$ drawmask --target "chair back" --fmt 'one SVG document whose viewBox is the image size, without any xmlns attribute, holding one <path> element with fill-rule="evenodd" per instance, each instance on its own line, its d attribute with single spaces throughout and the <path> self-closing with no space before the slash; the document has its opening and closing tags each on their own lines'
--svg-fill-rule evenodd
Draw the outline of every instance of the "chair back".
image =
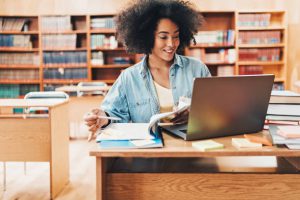
<svg viewBox="0 0 300 200">
<path fill-rule="evenodd" d="M 45 92 L 30 92 L 25 95 L 24 99 L 69 99 L 69 95 L 64 92 L 58 91 L 49 91 Z"/>
<path fill-rule="evenodd" d="M 47 91 L 43 92 L 30 92 L 25 95 L 24 99 L 64 99 L 68 100 L 69 99 L 69 95 L 67 93 L 59 91 Z M 46 107 L 32 107 L 30 108 L 25 110 L 25 113 L 34 113 L 38 111 L 42 111 L 47 112 L 48 110 L 48 108 Z"/>
<path fill-rule="evenodd" d="M 101 81 L 97 82 L 82 82 L 78 83 L 77 87 L 89 87 L 96 86 L 105 87 L 109 86 L 104 82 L 100 82 Z M 81 96 L 89 94 L 94 95 L 101 95 L 105 96 L 106 95 L 106 91 L 97 90 L 93 91 L 91 91 L 87 92 L 78 90 L 77 92 L 77 96 Z"/>
</svg>

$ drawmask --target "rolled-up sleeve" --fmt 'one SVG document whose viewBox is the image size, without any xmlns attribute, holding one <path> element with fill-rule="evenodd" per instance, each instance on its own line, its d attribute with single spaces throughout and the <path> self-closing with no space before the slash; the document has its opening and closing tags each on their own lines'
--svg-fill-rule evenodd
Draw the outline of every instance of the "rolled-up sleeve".
<svg viewBox="0 0 300 200">
<path fill-rule="evenodd" d="M 101 109 L 113 117 L 118 117 L 122 119 L 121 121 L 115 121 L 118 122 L 126 123 L 130 121 L 130 118 L 128 110 L 128 105 L 124 86 L 125 82 L 124 82 L 122 74 L 121 74 L 116 81 L 105 97 L 101 105 Z"/>
</svg>

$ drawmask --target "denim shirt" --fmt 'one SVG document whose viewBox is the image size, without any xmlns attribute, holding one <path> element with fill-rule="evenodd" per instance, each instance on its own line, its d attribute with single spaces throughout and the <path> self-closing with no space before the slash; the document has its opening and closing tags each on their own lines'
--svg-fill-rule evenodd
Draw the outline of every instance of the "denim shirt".
<svg viewBox="0 0 300 200">
<path fill-rule="evenodd" d="M 154 84 L 153 79 L 147 64 L 147 57 L 145 56 L 142 61 L 123 71 L 105 97 L 101 106 L 101 109 L 111 116 L 122 118 L 121 122 L 146 123 L 150 121 L 151 116 L 160 112 L 160 107 L 158 98 Z M 191 98 L 193 85 L 193 81 L 195 77 L 206 77 L 211 76 L 209 71 L 205 64 L 194 58 L 178 55 L 176 53 L 174 61 L 169 70 L 169 78 L 173 96 L 174 104 L 177 105 L 180 96 L 183 96 Z"/>
</svg>

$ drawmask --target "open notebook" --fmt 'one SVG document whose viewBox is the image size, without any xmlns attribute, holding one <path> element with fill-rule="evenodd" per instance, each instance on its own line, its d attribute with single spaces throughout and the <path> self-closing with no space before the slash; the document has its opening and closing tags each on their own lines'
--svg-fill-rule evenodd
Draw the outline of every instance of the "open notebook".
<svg viewBox="0 0 300 200">
<path fill-rule="evenodd" d="M 114 123 L 110 125 L 103 130 L 100 131 L 96 139 L 96 141 L 100 143 L 100 147 L 105 148 L 148 148 L 163 147 L 163 140 L 160 131 L 158 127 L 158 122 L 162 119 L 184 111 L 189 108 L 191 102 L 180 101 L 178 107 L 179 108 L 175 111 L 157 114 L 152 116 L 149 123 Z"/>
</svg>

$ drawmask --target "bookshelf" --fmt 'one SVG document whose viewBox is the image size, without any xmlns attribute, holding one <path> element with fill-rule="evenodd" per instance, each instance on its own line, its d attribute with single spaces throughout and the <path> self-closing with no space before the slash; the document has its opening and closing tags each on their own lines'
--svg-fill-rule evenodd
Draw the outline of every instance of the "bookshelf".
<svg viewBox="0 0 300 200">
<path fill-rule="evenodd" d="M 40 89 L 40 81 L 39 77 L 40 69 L 39 54 L 40 48 L 39 41 L 40 37 L 39 35 L 38 16 L 0 16 L 0 98 L 10 97 L 11 98 L 22 96 L 29 91 L 36 91 Z"/>
<path fill-rule="evenodd" d="M 113 20 L 114 14 L 99 15 L 92 15 L 18 16 L 0 16 L 0 98 L 7 97 L 20 97 L 30 91 L 48 91 L 64 85 L 75 85 L 82 81 L 103 81 L 112 85 L 122 70 L 141 60 L 143 55 L 137 54 L 127 54 L 124 47 L 116 41 L 115 36 L 116 32 Z M 270 73 L 275 74 L 275 88 L 280 89 L 285 88 L 286 78 L 287 32 L 285 11 L 222 11 L 202 11 L 205 21 L 195 38 L 198 44 L 186 48 L 183 53 L 188 56 L 193 56 L 199 58 L 207 65 L 213 76 L 225 76 L 229 75 Z"/>
<path fill-rule="evenodd" d="M 237 53 L 238 57 L 237 70 L 239 74 L 257 74 L 270 73 L 275 74 L 275 80 L 274 89 L 284 89 L 286 81 L 286 70 L 287 40 L 286 13 L 282 11 L 241 11 L 236 12 L 237 29 Z"/>
<path fill-rule="evenodd" d="M 126 53 L 125 49 L 121 44 L 117 42 L 115 35 L 116 34 L 114 21 L 113 19 L 114 15 L 113 14 L 109 15 L 90 15 L 89 25 L 90 45 L 89 58 L 89 64 L 91 71 L 91 81 L 103 81 L 111 85 L 117 78 L 121 72 L 121 71 L 130 66 L 138 61 L 136 55 Z"/>
<path fill-rule="evenodd" d="M 56 16 L 41 16 L 40 24 L 41 44 L 42 65 L 41 84 L 43 85 L 42 90 L 53 90 L 57 87 L 67 84 L 76 84 L 82 81 L 89 81 L 89 76 L 88 72 L 89 70 L 87 62 L 88 58 L 87 55 L 88 47 L 87 16 L 85 15 L 58 15 Z"/>
<path fill-rule="evenodd" d="M 235 66 L 236 64 L 235 33 L 235 11 L 212 11 L 210 12 L 201 12 L 205 20 L 203 25 L 195 37 L 197 44 L 195 45 L 191 44 L 190 47 L 185 49 L 185 55 L 186 55 L 198 58 L 204 62 L 208 67 L 210 71 L 213 76 L 234 75 Z"/>
</svg>

